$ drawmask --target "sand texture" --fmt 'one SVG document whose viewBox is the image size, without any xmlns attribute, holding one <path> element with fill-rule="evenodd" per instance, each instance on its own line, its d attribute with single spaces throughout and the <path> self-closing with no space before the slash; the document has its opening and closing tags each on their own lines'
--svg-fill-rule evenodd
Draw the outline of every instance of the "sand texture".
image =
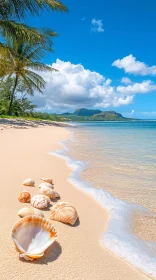
<svg viewBox="0 0 156 280">
<path fill-rule="evenodd" d="M 69 133 L 67 129 L 61 127 L 51 126 L 49 127 L 43 127 L 27 129 L 6 129 L 0 130 L 0 180 L 1 178 L 0 190 L 0 280 L 39 280 L 43 279 L 50 280 L 126 280 L 143 280 L 150 279 L 135 268 L 123 260 L 117 257 L 105 249 L 101 247 L 100 242 L 101 235 L 106 227 L 109 216 L 92 198 L 81 192 L 67 182 L 69 176 L 71 171 L 65 166 L 65 161 L 47 153 L 60 148 L 59 141 L 69 138 Z M 37 194 L 41 177 L 52 177 L 54 181 L 56 191 L 61 195 L 61 199 L 72 203 L 77 209 L 79 216 L 79 220 L 74 227 L 69 226 L 58 222 L 53 222 L 58 234 L 57 241 L 46 251 L 44 257 L 33 262 L 28 262 L 20 260 L 10 235 L 12 225 L 18 220 L 17 214 L 18 210 L 29 205 L 20 203 L 17 199 L 22 190 L 30 190 L 31 194 Z M 36 183 L 36 187 L 24 187 L 21 182 L 28 177 L 32 177 Z M 48 210 L 43 212 L 48 220 L 50 214 Z"/>
</svg>

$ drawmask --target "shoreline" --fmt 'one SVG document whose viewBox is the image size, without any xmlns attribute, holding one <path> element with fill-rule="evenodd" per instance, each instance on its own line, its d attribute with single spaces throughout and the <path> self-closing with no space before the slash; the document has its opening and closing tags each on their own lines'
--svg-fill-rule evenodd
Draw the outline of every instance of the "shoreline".
<svg viewBox="0 0 156 280">
<path fill-rule="evenodd" d="M 67 128 L 54 127 L 46 127 L 35 129 L 26 129 L 21 130 L 15 129 L 2 130 L 0 134 L 1 174 L 2 172 L 1 185 L 0 212 L 0 217 L 2 228 L 0 234 L 1 238 L 0 245 L 2 249 L 2 253 L 0 257 L 2 266 L 1 274 L 3 279 L 10 279 L 11 274 L 13 279 L 41 279 L 46 278 L 50 280 L 52 276 L 56 280 L 64 279 L 79 280 L 92 279 L 96 280 L 107 279 L 121 280 L 127 278 L 127 280 L 133 279 L 144 280 L 151 279 L 123 260 L 113 254 L 99 244 L 100 237 L 106 228 L 109 217 L 108 213 L 92 198 L 83 192 L 75 188 L 68 181 L 71 171 L 66 165 L 64 161 L 47 153 L 54 152 L 61 147 L 59 142 L 69 138 L 69 133 Z M 72 203 L 77 209 L 79 216 L 79 225 L 72 227 L 57 222 L 53 222 L 58 234 L 57 242 L 46 253 L 44 257 L 39 260 L 32 263 L 23 262 L 18 259 L 18 254 L 15 250 L 14 245 L 10 236 L 11 227 L 18 219 L 17 213 L 19 209 L 27 206 L 18 202 L 17 197 L 23 189 L 22 182 L 25 178 L 30 176 L 35 179 L 38 186 L 40 177 L 47 177 L 51 176 L 54 180 L 55 188 L 61 195 L 61 199 Z M 31 194 L 38 193 L 38 187 L 31 188 Z M 49 218 L 49 212 L 44 210 L 45 217 Z"/>
</svg>

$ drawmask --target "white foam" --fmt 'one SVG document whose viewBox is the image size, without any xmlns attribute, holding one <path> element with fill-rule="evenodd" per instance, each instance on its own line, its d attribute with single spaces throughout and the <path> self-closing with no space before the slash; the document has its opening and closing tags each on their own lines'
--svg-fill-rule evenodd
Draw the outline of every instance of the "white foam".
<svg viewBox="0 0 156 280">
<path fill-rule="evenodd" d="M 87 163 L 80 161 L 75 160 L 65 154 L 68 149 L 62 142 L 63 149 L 50 154 L 61 157 L 66 160 L 67 166 L 73 170 L 69 178 L 69 182 L 78 188 L 94 197 L 103 207 L 109 211 L 111 217 L 108 223 L 107 231 L 103 233 L 101 244 L 120 257 L 123 258 L 133 265 L 141 270 L 146 274 L 156 279 L 156 243 L 150 242 L 146 242 L 140 239 L 131 232 L 131 221 L 133 216 L 136 211 L 140 211 L 145 213 L 146 215 L 150 215 L 150 211 L 142 207 L 137 204 L 130 204 L 116 198 L 106 191 L 105 190 L 93 187 L 89 182 L 80 179 L 80 175 L 83 170 L 87 167 Z"/>
</svg>

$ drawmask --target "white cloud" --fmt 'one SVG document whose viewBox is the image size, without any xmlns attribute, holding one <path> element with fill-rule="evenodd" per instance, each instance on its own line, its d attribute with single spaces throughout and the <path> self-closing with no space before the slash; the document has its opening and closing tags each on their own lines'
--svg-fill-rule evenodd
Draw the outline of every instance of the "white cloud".
<svg viewBox="0 0 156 280">
<path fill-rule="evenodd" d="M 147 65 L 143 62 L 137 61 L 135 57 L 131 54 L 130 55 L 123 58 L 124 59 L 119 59 L 113 62 L 112 66 L 115 66 L 120 69 L 124 69 L 125 73 L 129 73 L 132 74 L 145 76 L 146 75 L 151 75 L 155 76 L 156 74 L 156 66 L 149 66 Z"/>
<path fill-rule="evenodd" d="M 133 85 L 123 86 L 119 86 L 116 88 L 117 92 L 121 93 L 122 94 L 128 95 L 143 94 L 154 91 L 155 89 L 156 91 L 156 85 L 152 83 L 152 81 L 150 80 L 146 80 L 148 81 L 144 81 L 140 83 L 134 83 Z"/>
<path fill-rule="evenodd" d="M 132 110 L 130 114 L 133 115 L 135 112 L 135 110 Z"/>
<path fill-rule="evenodd" d="M 84 17 L 80 19 L 82 20 L 80 21 L 83 21 L 87 18 Z"/>
<path fill-rule="evenodd" d="M 91 25 L 92 23 L 91 30 L 94 32 L 98 32 L 99 33 L 104 32 L 104 30 L 102 20 L 97 20 L 94 18 L 93 20 L 92 18 Z"/>
<path fill-rule="evenodd" d="M 58 59 L 57 58 L 56 63 L 52 63 L 52 67 L 58 69 L 58 72 L 42 72 L 40 73 L 47 83 L 43 95 L 35 93 L 31 100 L 39 107 L 39 110 L 50 112 L 63 112 L 68 110 L 71 111 L 79 107 L 94 108 L 102 108 L 122 106 L 127 105 L 132 103 L 134 98 L 135 94 L 140 93 L 146 93 L 152 91 L 156 86 L 156 85 L 153 85 L 151 81 L 125 86 L 120 86 L 114 87 L 111 80 L 106 78 L 97 72 L 86 69 L 80 64 L 73 64 L 70 62 L 65 62 Z"/>
<path fill-rule="evenodd" d="M 121 79 L 121 83 L 128 84 L 132 84 L 131 78 L 130 80 L 128 77 L 124 77 Z"/>
</svg>

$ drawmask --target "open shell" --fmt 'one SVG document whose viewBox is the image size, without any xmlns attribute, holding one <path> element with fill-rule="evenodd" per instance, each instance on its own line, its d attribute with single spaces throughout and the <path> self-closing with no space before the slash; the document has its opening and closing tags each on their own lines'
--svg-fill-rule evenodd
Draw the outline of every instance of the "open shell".
<svg viewBox="0 0 156 280">
<path fill-rule="evenodd" d="M 23 185 L 28 186 L 34 186 L 35 185 L 35 181 L 30 178 L 27 178 L 23 183 Z"/>
<path fill-rule="evenodd" d="M 53 199 L 58 198 L 58 193 L 55 192 L 55 191 L 48 187 L 44 186 L 42 186 L 39 191 L 40 194 L 46 195 L 50 198 Z"/>
<path fill-rule="evenodd" d="M 50 178 L 41 178 L 41 180 L 47 183 L 53 184 L 53 180 Z"/>
<path fill-rule="evenodd" d="M 67 202 L 59 202 L 50 208 L 51 214 L 50 219 L 58 221 L 69 224 L 74 225 L 78 217 L 77 211 L 76 210 L 72 205 Z"/>
<path fill-rule="evenodd" d="M 19 196 L 18 199 L 20 202 L 25 203 L 29 203 L 31 199 L 31 197 L 30 193 L 26 192 L 22 192 Z"/>
<path fill-rule="evenodd" d="M 50 203 L 50 199 L 49 197 L 45 195 L 39 194 L 40 195 L 36 195 L 31 198 L 31 205 L 36 208 L 40 209 L 47 208 L 48 204 Z"/>
<path fill-rule="evenodd" d="M 44 251 L 55 241 L 56 237 L 56 232 L 51 223 L 46 220 L 46 219 L 36 216 L 28 216 L 21 219 L 13 226 L 11 234 L 13 240 L 16 246 L 16 249 L 19 251 L 20 257 L 25 259 L 26 260 L 31 260 L 35 259 L 40 258 L 44 255 Z"/>
<path fill-rule="evenodd" d="M 37 216 L 42 217 L 44 218 L 44 214 L 42 213 L 43 212 L 35 208 L 31 207 L 26 207 L 24 208 L 23 208 L 18 211 L 18 215 L 22 218 L 28 216 L 33 216 L 33 215 Z"/>
<path fill-rule="evenodd" d="M 45 183 L 41 183 L 39 186 L 39 188 L 44 187 L 48 187 L 52 189 L 54 189 L 54 186 L 52 184 L 44 182 Z"/>
</svg>

